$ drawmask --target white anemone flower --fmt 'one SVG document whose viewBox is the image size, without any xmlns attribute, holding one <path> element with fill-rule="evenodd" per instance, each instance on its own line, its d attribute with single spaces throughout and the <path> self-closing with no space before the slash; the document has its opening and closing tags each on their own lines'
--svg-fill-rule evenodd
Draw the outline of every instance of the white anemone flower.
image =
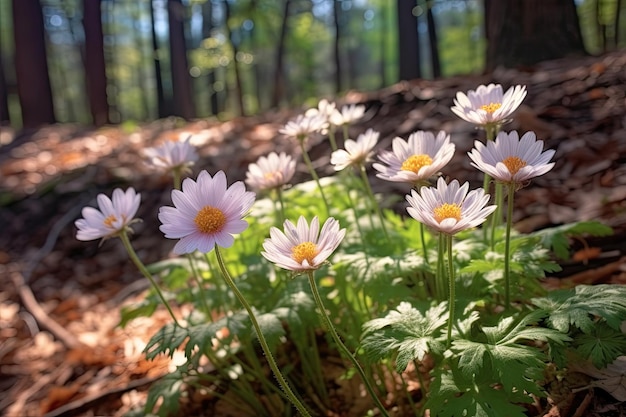
<svg viewBox="0 0 626 417">
<path fill-rule="evenodd" d="M 256 190 L 269 190 L 281 187 L 288 183 L 292 178 L 295 173 L 296 165 L 296 161 L 290 156 L 283 152 L 279 154 L 272 152 L 267 157 L 263 156 L 258 159 L 257 162 L 249 165 L 246 175 L 246 181 L 247 185 Z"/>
<path fill-rule="evenodd" d="M 162 224 L 159 229 L 164 233 L 166 238 L 179 239 L 173 250 L 174 254 L 182 254 L 191 253 L 197 250 L 203 253 L 208 253 L 217 245 L 226 248 L 231 246 L 234 241 L 233 234 L 239 234 L 247 228 L 249 224 L 242 218 L 247 214 L 255 199 L 255 193 L 246 191 L 244 183 L 239 181 L 227 188 L 227 179 L 223 171 L 217 172 L 213 178 L 208 172 L 203 170 L 197 177 L 197 182 L 190 178 L 186 178 L 182 184 L 182 191 L 172 190 L 171 196 L 175 207 L 164 206 L 160 208 L 158 217 Z"/>
<path fill-rule="evenodd" d="M 450 142 L 450 136 L 443 131 L 438 132 L 436 138 L 432 132 L 418 131 L 411 134 L 407 141 L 397 136 L 392 142 L 392 151 L 383 151 L 378 158 L 384 164 L 374 163 L 373 167 L 378 171 L 377 177 L 388 181 L 418 184 L 426 181 L 442 169 L 451 159 L 455 150 L 455 145 Z"/>
<path fill-rule="evenodd" d="M 405 198 L 410 205 L 406 210 L 412 218 L 437 231 L 449 235 L 453 235 L 459 232 L 482 224 L 492 212 L 496 210 L 496 205 L 486 206 L 490 197 L 482 188 L 473 190 L 468 193 L 469 183 L 464 183 L 461 187 L 457 180 L 453 180 L 450 184 L 446 184 L 445 180 L 440 177 L 437 182 L 437 187 L 422 187 L 420 193 L 414 190 Z"/>
<path fill-rule="evenodd" d="M 358 120 L 362 118 L 365 112 L 365 105 L 360 105 L 353 104 L 342 106 L 341 111 L 335 109 L 331 114 L 329 118 L 330 123 L 335 126 L 340 126 L 347 125 Z"/>
<path fill-rule="evenodd" d="M 149 164 L 156 168 L 168 171 L 175 170 L 185 171 L 198 160 L 198 155 L 194 146 L 190 142 L 191 136 L 183 141 L 165 141 L 162 145 L 145 149 L 144 154 L 148 159 Z"/>
<path fill-rule="evenodd" d="M 135 221 L 134 219 L 140 204 L 140 195 L 131 187 L 124 192 L 120 188 L 113 190 L 112 199 L 103 194 L 98 194 L 97 199 L 99 210 L 91 207 L 86 207 L 82 209 L 82 218 L 76 221 L 75 224 L 78 229 L 76 237 L 79 240 L 86 241 L 112 237 L 127 229 L 130 224 Z"/>
<path fill-rule="evenodd" d="M 336 108 L 336 104 L 325 99 L 319 100 L 318 107 L 309 109 L 305 112 L 305 116 L 310 117 L 314 116 L 319 115 L 323 116 L 327 121 Z"/>
<path fill-rule="evenodd" d="M 336 171 L 340 171 L 350 166 L 358 166 L 369 160 L 373 152 L 373 148 L 377 144 L 380 133 L 369 128 L 365 133 L 359 135 L 356 141 L 348 139 L 344 142 L 345 149 L 340 149 L 332 153 L 330 161 Z"/>
<path fill-rule="evenodd" d="M 498 84 L 490 84 L 486 86 L 481 84 L 476 90 L 469 90 L 467 95 L 459 91 L 454 100 L 454 106 L 450 108 L 457 116 L 464 120 L 479 126 L 498 125 L 506 122 L 508 117 L 517 109 L 527 94 L 526 87 L 518 85 L 510 88 L 503 94 L 502 86 Z"/>
<path fill-rule="evenodd" d="M 287 136 L 300 140 L 304 140 L 313 134 L 324 131 L 329 126 L 325 116 L 318 114 L 309 116 L 301 115 L 297 116 L 294 120 L 290 120 L 283 128 L 279 129 L 279 132 Z"/>
<path fill-rule="evenodd" d="M 503 183 L 509 183 L 521 184 L 533 178 L 544 174 L 553 168 L 554 164 L 549 162 L 556 150 L 548 150 L 543 152 L 543 141 L 537 140 L 534 132 L 529 131 L 520 138 L 516 130 L 509 133 L 500 132 L 497 136 L 495 141 L 488 142 L 486 146 L 478 141 L 475 142 L 475 147 L 468 155 L 472 161 L 471 165 Z"/>
<path fill-rule="evenodd" d="M 261 253 L 265 258 L 282 268 L 297 272 L 302 272 L 315 270 L 322 266 L 343 240 L 346 230 L 340 228 L 338 221 L 331 217 L 326 220 L 320 232 L 319 227 L 319 220 L 316 215 L 309 225 L 302 215 L 298 220 L 297 226 L 287 219 L 284 223 L 284 232 L 275 227 L 270 228 L 270 238 L 266 239 L 263 244 L 264 249 Z"/>
</svg>

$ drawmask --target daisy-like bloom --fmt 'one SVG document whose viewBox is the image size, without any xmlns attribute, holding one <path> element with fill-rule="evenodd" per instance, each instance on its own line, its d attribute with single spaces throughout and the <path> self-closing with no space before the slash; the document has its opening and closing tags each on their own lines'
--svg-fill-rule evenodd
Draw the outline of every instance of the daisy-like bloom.
<svg viewBox="0 0 626 417">
<path fill-rule="evenodd" d="M 323 116 L 327 121 L 336 108 L 336 104 L 329 101 L 325 99 L 319 101 L 317 108 L 310 108 L 305 112 L 305 116 L 309 117 L 319 115 Z"/>
<path fill-rule="evenodd" d="M 315 270 L 321 267 L 338 246 L 344 237 L 346 230 L 340 228 L 338 221 L 331 217 L 326 220 L 320 232 L 319 227 L 319 220 L 316 215 L 312 220 L 310 226 L 302 215 L 298 220 L 297 226 L 287 219 L 284 223 L 284 233 L 274 226 L 270 230 L 270 236 L 263 244 L 264 249 L 261 253 L 265 258 L 282 268 L 297 272 L 302 272 Z"/>
<path fill-rule="evenodd" d="M 534 132 L 527 132 L 520 139 L 516 130 L 509 133 L 500 132 L 497 136 L 495 141 L 488 142 L 486 146 L 476 140 L 474 149 L 468 154 L 472 161 L 471 165 L 489 175 L 498 181 L 509 184 L 521 184 L 535 177 L 542 175 L 551 170 L 554 164 L 549 162 L 555 153 L 554 149 L 543 152 L 543 141 L 537 140 Z"/>
<path fill-rule="evenodd" d="M 140 204 L 140 195 L 131 187 L 124 192 L 120 188 L 113 190 L 112 199 L 103 194 L 98 194 L 97 199 L 99 210 L 91 207 L 87 207 L 83 208 L 82 213 L 83 218 L 76 221 L 75 224 L 78 229 L 76 239 L 83 241 L 96 240 L 96 239 L 113 237 L 126 230 L 133 221 Z"/>
<path fill-rule="evenodd" d="M 289 182 L 295 173 L 296 165 L 296 161 L 290 156 L 283 152 L 279 155 L 273 151 L 267 157 L 263 156 L 258 159 L 256 163 L 250 164 L 246 175 L 246 181 L 247 185 L 256 190 L 269 190 L 281 187 Z"/>
<path fill-rule="evenodd" d="M 359 135 L 356 141 L 349 139 L 346 140 L 344 144 L 346 150 L 340 149 L 332 153 L 330 161 L 336 171 L 340 171 L 349 166 L 358 166 L 369 160 L 373 152 L 372 151 L 378 140 L 380 133 L 373 130 L 374 129 L 369 129 L 364 133 Z"/>
<path fill-rule="evenodd" d="M 502 86 L 498 84 L 490 84 L 486 86 L 481 84 L 476 90 L 469 90 L 467 95 L 459 91 L 454 100 L 454 106 L 450 108 L 457 116 L 464 120 L 479 126 L 499 125 L 505 123 L 507 119 L 519 106 L 527 94 L 526 87 L 518 85 L 510 88 L 503 94 Z"/>
<path fill-rule="evenodd" d="M 341 111 L 335 109 L 330 115 L 329 121 L 332 125 L 337 126 L 347 125 L 362 118 L 365 112 L 365 105 L 360 105 L 353 104 L 351 105 L 344 105 L 341 109 Z"/>
<path fill-rule="evenodd" d="M 497 209 L 495 205 L 487 206 L 490 196 L 481 189 L 471 190 L 468 194 L 469 182 L 464 183 L 461 187 L 457 180 L 453 180 L 450 184 L 446 184 L 445 180 L 440 177 L 437 182 L 437 187 L 422 187 L 419 194 L 413 189 L 406 199 L 410 205 L 406 210 L 411 217 L 435 230 L 450 236 L 466 229 L 475 227 L 483 223 L 490 214 Z"/>
<path fill-rule="evenodd" d="M 201 171 L 196 181 L 187 177 L 182 184 L 182 191 L 172 190 L 172 200 L 175 207 L 160 207 L 158 217 L 162 224 L 159 229 L 164 233 L 166 238 L 179 239 L 172 252 L 178 254 L 192 253 L 196 250 L 207 254 L 217 245 L 226 248 L 231 246 L 235 240 L 232 235 L 243 232 L 249 225 L 243 218 L 247 213 L 255 200 L 255 193 L 246 191 L 244 183 L 239 181 L 228 187 L 226 177 L 223 171 L 218 171 L 213 178 L 207 171 Z"/>
<path fill-rule="evenodd" d="M 169 171 L 178 170 L 182 172 L 187 170 L 199 159 L 195 148 L 190 142 L 191 136 L 183 141 L 167 141 L 159 146 L 145 149 L 144 154 L 148 159 L 149 164 L 158 169 Z"/>
<path fill-rule="evenodd" d="M 328 124 L 326 117 L 320 114 L 310 116 L 300 115 L 295 118 L 295 119 L 288 122 L 284 127 L 279 130 L 279 132 L 287 136 L 295 138 L 301 141 L 306 139 L 311 135 L 322 131 L 327 128 Z"/>
<path fill-rule="evenodd" d="M 450 142 L 450 136 L 443 131 L 438 132 L 436 138 L 432 132 L 418 131 L 411 134 L 407 141 L 397 136 L 392 143 L 392 151 L 383 151 L 379 156 L 379 160 L 384 164 L 374 163 L 373 167 L 378 171 L 377 177 L 388 181 L 418 184 L 426 181 L 444 167 L 451 160 L 456 146 Z"/>
</svg>

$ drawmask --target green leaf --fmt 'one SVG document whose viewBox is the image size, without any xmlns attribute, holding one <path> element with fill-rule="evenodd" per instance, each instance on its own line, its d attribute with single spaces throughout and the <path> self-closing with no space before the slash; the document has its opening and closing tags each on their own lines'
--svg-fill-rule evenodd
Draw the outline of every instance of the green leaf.
<svg viewBox="0 0 626 417">
<path fill-rule="evenodd" d="M 166 417 L 174 415 L 177 415 L 180 405 L 180 398 L 182 390 L 183 379 L 179 372 L 175 372 L 164 377 L 152 385 L 148 393 L 148 395 L 144 409 L 147 414 L 152 413 L 155 406 L 160 398 L 162 398 L 162 402 L 159 407 L 158 414 L 161 417 Z"/>
<path fill-rule="evenodd" d="M 570 326 L 575 326 L 588 335 L 592 331 L 598 320 L 603 320 L 615 330 L 619 330 L 622 322 L 626 319 L 626 286 L 604 285 L 589 286 L 581 285 L 572 289 L 553 291 L 544 297 L 534 298 L 530 301 L 535 305 L 548 313 L 548 325 L 564 333 L 570 332 Z"/>
<path fill-rule="evenodd" d="M 585 359 L 590 359 L 597 368 L 604 368 L 626 352 L 626 334 L 616 330 L 603 323 L 599 323 L 594 326 L 589 334 L 582 334 L 575 338 L 574 345 L 578 353 Z"/>
<path fill-rule="evenodd" d="M 152 315 L 156 309 L 159 303 L 155 300 L 151 300 L 150 298 L 146 298 L 139 303 L 135 305 L 127 306 L 122 307 L 120 312 L 121 316 L 120 322 L 118 325 L 123 328 L 131 321 L 139 317 L 148 317 Z"/>
<path fill-rule="evenodd" d="M 597 221 L 580 221 L 582 222 L 571 223 L 555 227 L 540 230 L 529 235 L 539 237 L 543 246 L 552 250 L 556 256 L 562 259 L 569 259 L 569 237 L 581 237 L 585 235 L 594 236 L 607 236 L 613 234 L 613 229 Z"/>
<path fill-rule="evenodd" d="M 397 350 L 396 365 L 398 372 L 404 371 L 410 362 L 416 359 L 422 361 L 427 352 L 440 353 L 444 350 L 444 346 L 439 337 L 441 333 L 440 331 L 447 321 L 446 303 L 442 303 L 427 310 L 423 313 L 408 302 L 401 302 L 396 309 L 389 312 L 386 317 L 372 320 L 364 324 L 363 331 L 362 346 L 370 358 L 377 360 L 392 356 Z"/>
<path fill-rule="evenodd" d="M 172 358 L 175 350 L 179 348 L 188 336 L 188 330 L 170 322 L 160 329 L 149 341 L 144 349 L 147 359 L 153 359 L 160 354 L 163 353 L 167 354 Z"/>
</svg>

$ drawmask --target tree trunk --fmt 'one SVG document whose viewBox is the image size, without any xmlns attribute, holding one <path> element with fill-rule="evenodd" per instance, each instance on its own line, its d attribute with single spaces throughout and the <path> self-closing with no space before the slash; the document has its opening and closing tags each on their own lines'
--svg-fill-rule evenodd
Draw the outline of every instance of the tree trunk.
<svg viewBox="0 0 626 417">
<path fill-rule="evenodd" d="M 429 43 L 431 59 L 432 71 L 433 78 L 439 78 L 441 75 L 441 67 L 439 53 L 437 34 L 436 24 L 432 10 L 433 5 L 432 1 L 428 0 L 426 3 L 427 13 L 427 24 L 429 36 Z"/>
<path fill-rule="evenodd" d="M 195 116 L 194 105 L 188 66 L 187 53 L 184 30 L 184 25 L 185 9 L 180 0 L 168 0 L 168 12 L 170 59 L 174 105 L 173 114 L 188 120 Z"/>
<path fill-rule="evenodd" d="M 4 72 L 3 60 L 2 59 L 2 55 L 0 52 L 0 125 L 10 125 L 10 115 L 8 107 L 8 89 L 6 79 Z"/>
<path fill-rule="evenodd" d="M 271 104 L 271 107 L 278 107 L 282 98 L 284 90 L 284 82 L 285 84 L 283 69 L 283 65 L 285 45 L 287 30 L 289 12 L 291 0 L 285 0 L 284 5 L 283 16 L 281 26 L 281 30 L 276 55 L 276 65 L 274 75 L 274 85 Z"/>
<path fill-rule="evenodd" d="M 12 4 L 15 47 L 15 67 L 17 83 L 17 87 L 22 114 L 22 122 L 24 127 L 34 127 L 44 124 L 55 122 L 54 110 L 51 87 L 49 76 L 45 42 L 43 15 L 39 0 L 13 0 Z"/>
<path fill-rule="evenodd" d="M 239 115 L 244 116 L 245 114 L 245 110 L 243 96 L 243 88 L 240 69 L 237 57 L 238 53 L 238 44 L 234 41 L 232 32 L 229 25 L 230 15 L 231 14 L 229 2 L 225 0 L 224 4 L 225 8 L 225 25 L 228 38 L 232 46 L 233 50 L 233 64 L 235 75 L 235 79 L 236 89 L 235 94 L 238 107 Z"/>
<path fill-rule="evenodd" d="M 165 97 L 163 83 L 163 79 L 161 65 L 158 40 L 155 28 L 154 6 L 152 0 L 149 0 L 149 7 L 151 23 L 151 31 L 154 69 L 157 97 L 157 112 L 159 118 L 165 118 L 170 114 L 168 106 L 168 102 Z"/>
<path fill-rule="evenodd" d="M 340 39 L 341 33 L 340 28 L 341 12 L 341 8 L 339 0 L 333 0 L 334 20 L 335 31 L 334 48 L 335 74 L 335 91 L 338 95 L 342 90 L 341 78 L 342 72 L 341 62 L 340 47 Z"/>
<path fill-rule="evenodd" d="M 104 49 L 101 6 L 101 0 L 83 0 L 83 23 L 85 34 L 85 72 L 86 76 L 87 92 L 92 118 L 94 125 L 99 126 L 109 123 L 109 109 L 106 89 L 107 85 L 104 54 Z"/>
<path fill-rule="evenodd" d="M 486 15 L 487 51 L 486 70 L 491 71 L 498 66 L 512 67 L 533 65 L 541 61 L 585 54 L 578 16 L 574 0 L 499 0 L 485 2 Z"/>
<path fill-rule="evenodd" d="M 380 88 L 386 87 L 388 82 L 387 79 L 386 59 L 387 55 L 387 39 L 388 27 L 387 12 L 388 4 L 382 4 L 380 8 L 380 20 L 381 24 L 380 35 L 380 45 L 379 43 L 381 57 L 380 60 L 380 73 L 381 81 Z"/>
<path fill-rule="evenodd" d="M 212 115 L 217 115 L 220 111 L 218 99 L 218 94 L 215 90 L 216 76 L 216 68 L 211 68 L 207 75 L 207 80 L 209 96 L 210 111 Z M 212 19 L 212 1 L 206 1 L 202 6 L 202 35 L 203 39 L 211 37 L 213 28 Z"/>
<path fill-rule="evenodd" d="M 617 0 L 616 3 L 616 7 L 614 21 L 614 34 L 613 45 L 615 49 L 618 49 L 619 45 L 619 37 L 620 21 L 622 5 L 622 0 Z"/>
<path fill-rule="evenodd" d="M 397 4 L 399 45 L 399 76 L 401 80 L 409 80 L 421 77 L 420 60 L 420 49 L 417 16 L 413 14 L 413 10 L 416 6 L 416 0 L 397 0 Z"/>
</svg>

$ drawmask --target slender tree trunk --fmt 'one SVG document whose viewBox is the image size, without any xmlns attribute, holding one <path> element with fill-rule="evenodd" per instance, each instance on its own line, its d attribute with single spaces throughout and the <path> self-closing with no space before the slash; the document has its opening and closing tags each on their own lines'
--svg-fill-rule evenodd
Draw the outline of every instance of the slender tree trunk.
<svg viewBox="0 0 626 417">
<path fill-rule="evenodd" d="M 397 6 L 399 38 L 399 76 L 401 80 L 409 80 L 421 77 L 420 58 L 420 48 L 417 16 L 413 15 L 413 10 L 416 6 L 416 0 L 397 0 Z"/>
<path fill-rule="evenodd" d="M 149 5 L 151 24 L 151 29 L 152 45 L 155 80 L 157 95 L 157 112 L 159 118 L 166 118 L 170 113 L 168 103 L 165 97 L 163 83 L 163 78 L 161 66 L 161 56 L 155 26 L 154 6 L 152 0 L 150 0 Z"/>
<path fill-rule="evenodd" d="M 3 62 L 2 55 L 0 52 L 0 125 L 10 125 L 10 115 L 8 107 L 8 89 L 6 79 L 4 72 L 4 67 Z"/>
<path fill-rule="evenodd" d="M 381 57 L 380 62 L 380 73 L 381 81 L 380 88 L 386 87 L 388 82 L 387 77 L 387 67 L 386 63 L 387 51 L 387 38 L 386 34 L 388 33 L 387 8 L 389 4 L 385 3 L 380 6 L 380 20 L 381 24 L 380 35 L 380 45 L 379 43 Z"/>
<path fill-rule="evenodd" d="M 185 10 L 181 0 L 168 0 L 168 14 L 169 32 L 170 58 L 174 104 L 174 109 L 173 114 L 187 119 L 192 119 L 195 115 L 192 91 L 188 65 L 187 52 L 184 30 L 184 22 Z"/>
<path fill-rule="evenodd" d="M 216 76 L 216 68 L 211 68 L 207 75 L 207 80 L 209 95 L 210 110 L 211 114 L 215 115 L 219 114 L 220 111 L 218 103 L 218 94 L 215 90 Z M 203 39 L 211 37 L 213 28 L 212 20 L 213 16 L 213 9 L 211 1 L 207 1 L 202 4 L 202 14 L 203 18 L 202 29 L 202 35 Z"/>
<path fill-rule="evenodd" d="M 276 64 L 274 76 L 274 87 L 272 96 L 271 107 L 278 107 L 283 96 L 285 86 L 284 71 L 283 67 L 285 44 L 291 0 L 284 0 L 284 8 L 280 35 L 276 55 Z"/>
<path fill-rule="evenodd" d="M 233 50 L 233 66 L 235 74 L 235 79 L 236 89 L 235 94 L 238 107 L 239 115 L 244 116 L 245 114 L 245 109 L 243 97 L 243 88 L 240 68 L 239 63 L 237 58 L 238 52 L 238 47 L 237 42 L 234 41 L 232 32 L 229 23 L 231 13 L 230 8 L 229 2 L 225 0 L 224 4 L 225 8 L 225 25 L 228 38 L 231 43 Z"/>
<path fill-rule="evenodd" d="M 574 0 L 499 0 L 486 2 L 488 15 L 486 15 L 488 47 L 486 69 L 490 71 L 501 65 L 506 67 L 527 66 L 546 60 L 561 58 L 573 55 L 581 55 L 585 53 L 576 7 Z"/>
<path fill-rule="evenodd" d="M 441 77 L 441 68 L 438 43 L 436 24 L 432 10 L 433 4 L 431 0 L 426 1 L 427 15 L 427 24 L 429 36 L 429 43 L 433 78 L 437 78 Z"/>
<path fill-rule="evenodd" d="M 341 55 L 340 56 L 341 31 L 340 30 L 342 17 L 341 14 L 341 8 L 339 0 L 333 0 L 334 22 L 335 31 L 334 48 L 335 74 L 335 91 L 338 95 L 342 91 L 341 76 L 342 76 Z"/>
<path fill-rule="evenodd" d="M 12 4 L 15 47 L 15 67 L 18 93 L 22 112 L 23 127 L 34 127 L 44 124 L 56 122 L 54 110 L 45 43 L 43 15 L 39 0 L 13 0 Z"/>
<path fill-rule="evenodd" d="M 109 109 L 106 89 L 107 83 L 105 65 L 102 21 L 101 8 L 101 0 L 83 0 L 83 23 L 85 35 L 85 67 L 87 91 L 92 118 L 94 125 L 99 126 L 109 123 Z"/>
<path fill-rule="evenodd" d="M 257 28 L 259 11 L 258 8 L 258 0 L 251 0 L 250 9 L 250 15 L 254 17 L 256 22 L 255 22 L 250 30 L 249 36 L 250 44 L 250 48 L 256 55 L 260 49 L 257 37 Z M 255 56 L 251 65 L 254 78 L 254 89 L 257 102 L 257 111 L 263 110 L 264 106 L 262 101 L 261 78 L 261 68 L 258 61 Z"/>
<path fill-rule="evenodd" d="M 619 37 L 620 21 L 622 6 L 622 0 L 617 0 L 616 3 L 616 7 L 614 21 L 614 37 L 613 41 L 614 47 L 616 50 L 619 46 Z"/>
</svg>

